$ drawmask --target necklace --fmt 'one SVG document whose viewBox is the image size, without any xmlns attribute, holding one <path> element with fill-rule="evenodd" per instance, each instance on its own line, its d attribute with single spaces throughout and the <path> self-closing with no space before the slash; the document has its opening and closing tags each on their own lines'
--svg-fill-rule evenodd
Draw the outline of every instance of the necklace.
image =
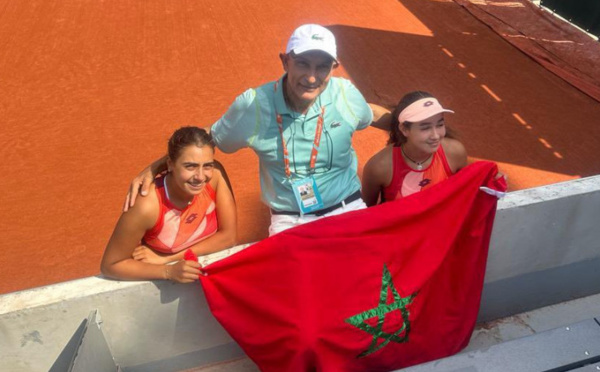
<svg viewBox="0 0 600 372">
<path fill-rule="evenodd" d="M 423 168 L 423 164 L 427 162 L 433 155 L 434 154 L 431 154 L 424 160 L 420 162 L 418 162 L 410 158 L 405 152 L 402 146 L 400 146 L 401 151 L 404 157 L 413 163 L 417 166 L 417 170 L 422 170 Z"/>
</svg>

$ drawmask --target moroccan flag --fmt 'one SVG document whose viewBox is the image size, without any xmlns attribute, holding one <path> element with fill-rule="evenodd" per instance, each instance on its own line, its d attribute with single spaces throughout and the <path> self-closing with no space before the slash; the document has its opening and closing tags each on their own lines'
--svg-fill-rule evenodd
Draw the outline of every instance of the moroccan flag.
<svg viewBox="0 0 600 372">
<path fill-rule="evenodd" d="M 262 371 L 388 371 L 451 355 L 466 346 L 474 327 L 479 306 L 489 242 L 498 198 L 479 190 L 481 185 L 500 191 L 506 190 L 503 180 L 495 181 L 496 165 L 488 162 L 477 162 L 465 168 L 448 180 L 429 189 L 394 202 L 321 220 L 291 229 L 264 240 L 234 255 L 205 267 L 206 276 L 201 276 L 201 283 L 213 314 Z"/>
</svg>

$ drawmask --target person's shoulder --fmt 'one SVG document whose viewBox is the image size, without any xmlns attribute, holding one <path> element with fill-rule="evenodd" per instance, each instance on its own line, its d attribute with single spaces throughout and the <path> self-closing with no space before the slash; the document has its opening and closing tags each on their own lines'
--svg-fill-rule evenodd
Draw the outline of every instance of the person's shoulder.
<svg viewBox="0 0 600 372">
<path fill-rule="evenodd" d="M 221 170 L 222 165 L 217 165 L 216 163 L 213 169 L 213 173 L 212 177 L 209 182 L 209 183 L 212 188 L 216 192 L 217 189 L 220 182 L 224 182 L 224 178 L 223 173 Z"/>
<path fill-rule="evenodd" d="M 346 78 L 342 77 L 332 77 L 331 76 L 330 81 L 335 89 L 356 89 L 356 88 L 353 82 Z"/>
<path fill-rule="evenodd" d="M 467 165 L 467 153 L 466 149 L 463 144 L 459 141 L 455 139 L 449 138 L 443 138 L 442 141 L 442 146 L 447 159 L 451 169 L 453 173 L 455 173 L 462 168 Z"/>
<path fill-rule="evenodd" d="M 370 175 L 377 176 L 386 176 L 393 167 L 393 153 L 394 145 L 389 144 L 379 151 L 369 159 L 365 166 L 365 171 L 369 170 L 368 171 Z"/>
<path fill-rule="evenodd" d="M 446 137 L 442 139 L 442 144 L 444 151 L 445 152 L 447 156 L 452 156 L 457 155 L 462 156 L 466 156 L 466 149 L 462 143 L 456 139 Z"/>
<path fill-rule="evenodd" d="M 228 176 L 225 168 L 221 162 L 215 160 L 215 165 L 213 169 L 213 174 L 212 178 L 209 183 L 216 194 L 219 189 L 223 190 L 222 186 L 228 188 L 231 193 L 233 193 L 232 186 Z"/>
<path fill-rule="evenodd" d="M 388 145 L 370 158 L 363 169 L 362 178 L 363 187 L 370 189 L 383 187 L 390 184 L 393 177 L 393 145 Z M 364 186 L 369 184 L 369 187 Z"/>
<path fill-rule="evenodd" d="M 235 100 L 229 109 L 240 110 L 245 110 L 252 106 L 253 103 L 256 98 L 257 92 L 256 88 L 250 88 L 245 91 L 237 96 Z"/>
<path fill-rule="evenodd" d="M 246 110 L 253 107 L 257 99 L 262 102 L 259 97 L 265 98 L 270 101 L 273 95 L 275 90 L 274 86 L 278 81 L 271 81 L 254 88 L 250 88 L 246 90 L 237 96 L 236 99 L 230 108 L 236 110 Z"/>
<path fill-rule="evenodd" d="M 372 156 L 370 160 L 372 160 L 378 164 L 387 164 L 387 163 L 391 164 L 393 157 L 394 145 L 392 144 L 387 144 L 386 146 L 379 151 L 374 155 Z"/>
<path fill-rule="evenodd" d="M 157 219 L 160 209 L 159 200 L 156 191 L 156 186 L 154 182 L 149 186 L 148 195 L 144 196 L 139 196 L 136 201 L 135 205 L 127 212 L 133 218 L 140 219 L 140 221 L 146 226 L 152 227 Z"/>
<path fill-rule="evenodd" d="M 340 77 L 332 77 L 330 80 L 332 100 L 336 102 L 343 114 L 347 116 L 353 122 L 356 129 L 363 129 L 369 126 L 373 119 L 373 113 L 370 107 L 361 93 L 357 88 L 350 80 Z"/>
<path fill-rule="evenodd" d="M 279 79 L 267 82 L 260 85 L 253 89 L 257 91 L 273 92 L 275 90 L 274 86 L 276 85 L 274 84 L 282 84 L 279 82 L 283 79 L 281 78 L 279 78 Z"/>
</svg>

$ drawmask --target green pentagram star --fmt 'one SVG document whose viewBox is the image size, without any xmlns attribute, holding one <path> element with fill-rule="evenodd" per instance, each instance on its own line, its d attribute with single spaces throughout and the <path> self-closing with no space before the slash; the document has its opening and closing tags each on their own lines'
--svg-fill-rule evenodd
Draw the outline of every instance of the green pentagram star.
<svg viewBox="0 0 600 372">
<path fill-rule="evenodd" d="M 359 354 L 356 358 L 362 358 L 381 349 L 391 341 L 399 343 L 403 343 L 408 341 L 410 329 L 409 312 L 406 306 L 411 303 L 417 293 L 415 293 L 410 296 L 402 298 L 394 286 L 391 275 L 386 265 L 384 263 L 382 282 L 379 303 L 377 307 L 370 309 L 346 319 L 344 321 L 372 335 L 373 339 L 368 349 Z M 399 329 L 392 333 L 383 332 L 383 327 L 386 314 L 395 310 L 400 310 L 403 321 L 402 325 Z M 369 325 L 364 321 L 377 316 L 378 321 L 375 327 Z M 388 289 L 392 290 L 393 302 L 388 304 Z M 378 344 L 380 338 L 384 340 Z"/>
</svg>

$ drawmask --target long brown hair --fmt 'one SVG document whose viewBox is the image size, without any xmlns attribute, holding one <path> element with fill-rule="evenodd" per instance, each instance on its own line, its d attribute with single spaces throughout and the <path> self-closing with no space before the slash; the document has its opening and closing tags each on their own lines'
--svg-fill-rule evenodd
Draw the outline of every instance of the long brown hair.
<svg viewBox="0 0 600 372">
<path fill-rule="evenodd" d="M 419 100 L 425 98 L 436 98 L 431 94 L 424 91 L 413 91 L 403 96 L 392 113 L 390 135 L 387 144 L 392 144 L 395 146 L 399 146 L 405 143 L 407 139 L 400 130 L 398 118 L 400 113 L 410 105 Z M 456 138 L 457 136 L 455 131 L 446 125 L 446 137 L 451 138 Z M 407 129 L 409 129 L 413 122 L 405 121 L 402 125 Z"/>
</svg>

